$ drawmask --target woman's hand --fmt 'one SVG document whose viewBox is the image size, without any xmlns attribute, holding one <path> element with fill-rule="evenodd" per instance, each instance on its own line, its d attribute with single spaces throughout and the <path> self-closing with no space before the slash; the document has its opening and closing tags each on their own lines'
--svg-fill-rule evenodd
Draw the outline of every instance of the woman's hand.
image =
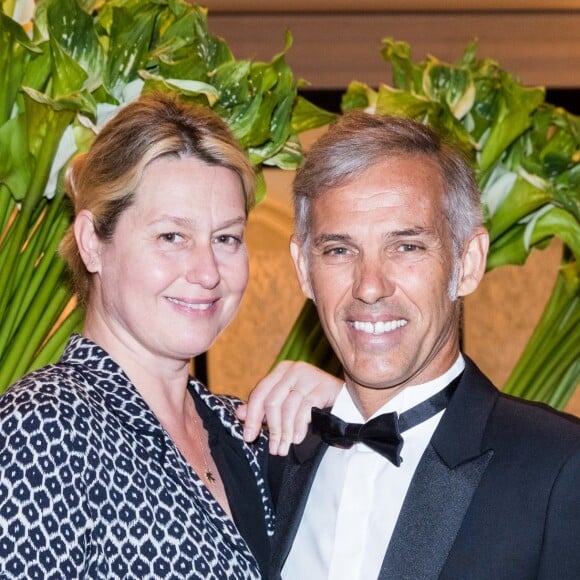
<svg viewBox="0 0 580 580">
<path fill-rule="evenodd" d="M 269 429 L 269 452 L 276 455 L 287 455 L 291 443 L 299 443 L 304 439 L 310 420 L 312 407 L 324 408 L 333 404 L 344 382 L 304 361 L 281 361 L 275 369 L 258 383 L 252 392 L 247 403 L 239 408 L 238 417 L 245 422 L 244 429 L 244 440 L 249 441 L 256 440 L 265 418 Z"/>
</svg>

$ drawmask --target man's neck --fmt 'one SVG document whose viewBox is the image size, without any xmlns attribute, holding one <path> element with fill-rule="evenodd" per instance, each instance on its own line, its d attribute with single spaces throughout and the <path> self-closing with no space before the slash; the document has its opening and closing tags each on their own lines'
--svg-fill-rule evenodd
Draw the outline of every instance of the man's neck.
<svg viewBox="0 0 580 580">
<path fill-rule="evenodd" d="M 379 388 L 370 388 L 357 384 L 347 376 L 345 381 L 346 387 L 353 402 L 365 420 L 366 420 L 405 390 L 411 388 L 423 391 L 422 387 L 437 381 L 442 377 L 445 377 L 442 386 L 444 386 L 459 374 L 465 365 L 461 353 L 457 353 L 454 359 L 440 372 L 423 380 L 409 380 L 391 387 Z"/>
<path fill-rule="evenodd" d="M 409 386 L 405 384 L 387 388 L 378 389 L 365 387 L 351 383 L 347 379 L 346 387 L 352 400 L 361 414 L 365 421 L 375 413 L 379 409 Z"/>
</svg>

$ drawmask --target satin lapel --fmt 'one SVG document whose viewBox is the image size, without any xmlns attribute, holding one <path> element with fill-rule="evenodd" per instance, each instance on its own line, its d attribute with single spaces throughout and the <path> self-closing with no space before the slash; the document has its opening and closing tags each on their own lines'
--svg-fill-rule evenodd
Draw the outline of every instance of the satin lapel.
<svg viewBox="0 0 580 580">
<path fill-rule="evenodd" d="M 494 452 L 490 451 L 454 469 L 448 468 L 441 460 L 433 448 L 429 445 L 411 484 L 384 560 L 379 579 L 386 580 L 428 580 L 438 578 L 453 544 L 473 495 L 486 468 Z"/>
<path fill-rule="evenodd" d="M 283 566 L 291 547 L 298 528 L 317 469 L 328 446 L 320 442 L 320 438 L 309 435 L 304 442 L 293 450 L 293 456 L 288 461 L 283 473 L 281 487 L 277 503 L 276 522 L 271 561 L 271 578 L 279 578 Z"/>
<path fill-rule="evenodd" d="M 497 391 L 466 356 L 466 367 L 456 391 L 419 465 L 411 483 L 384 560 L 379 579 L 384 580 L 433 580 L 439 577 L 473 496 L 488 465 L 493 459 L 493 450 L 486 447 L 484 434 L 488 419 L 498 396 Z"/>
</svg>

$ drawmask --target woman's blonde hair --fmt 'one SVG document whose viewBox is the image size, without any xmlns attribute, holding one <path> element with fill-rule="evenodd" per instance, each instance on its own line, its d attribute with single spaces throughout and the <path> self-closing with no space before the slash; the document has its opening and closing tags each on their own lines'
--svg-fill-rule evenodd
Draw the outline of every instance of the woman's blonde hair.
<svg viewBox="0 0 580 580">
<path fill-rule="evenodd" d="M 208 164 L 228 168 L 239 176 L 245 198 L 246 216 L 254 204 L 255 174 L 247 156 L 225 123 L 211 110 L 181 102 L 177 96 L 156 93 L 138 99 L 125 106 L 101 130 L 87 153 L 78 155 L 68 168 L 65 180 L 67 191 L 73 202 L 75 217 L 83 209 L 92 212 L 97 235 L 104 241 L 112 239 L 120 214 L 134 203 L 134 194 L 149 163 L 163 156 L 194 157 Z M 79 302 L 86 303 L 90 292 L 91 277 L 81 257 L 71 225 L 60 245 L 60 252 L 69 265 Z"/>
</svg>

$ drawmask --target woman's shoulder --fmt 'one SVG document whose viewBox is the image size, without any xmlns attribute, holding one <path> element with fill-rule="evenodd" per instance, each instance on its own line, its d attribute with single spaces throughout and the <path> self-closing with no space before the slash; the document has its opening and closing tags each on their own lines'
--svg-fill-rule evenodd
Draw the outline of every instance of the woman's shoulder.
<svg viewBox="0 0 580 580">
<path fill-rule="evenodd" d="M 0 398 L 0 403 L 8 398 L 13 398 L 19 400 L 25 400 L 37 398 L 44 398 L 67 393 L 73 393 L 77 394 L 81 392 L 81 386 L 85 381 L 82 375 L 74 366 L 65 364 L 59 362 L 41 368 L 31 372 L 21 378 L 11 385 L 7 390 Z"/>
<path fill-rule="evenodd" d="M 79 415 L 78 408 L 88 403 L 88 396 L 86 390 L 83 386 L 83 378 L 75 368 L 69 365 L 59 363 L 41 368 L 26 375 L 11 386 L 0 398 L 0 432 L 5 432 L 13 422 L 33 422 L 38 424 L 56 421 L 65 422 Z"/>
</svg>

